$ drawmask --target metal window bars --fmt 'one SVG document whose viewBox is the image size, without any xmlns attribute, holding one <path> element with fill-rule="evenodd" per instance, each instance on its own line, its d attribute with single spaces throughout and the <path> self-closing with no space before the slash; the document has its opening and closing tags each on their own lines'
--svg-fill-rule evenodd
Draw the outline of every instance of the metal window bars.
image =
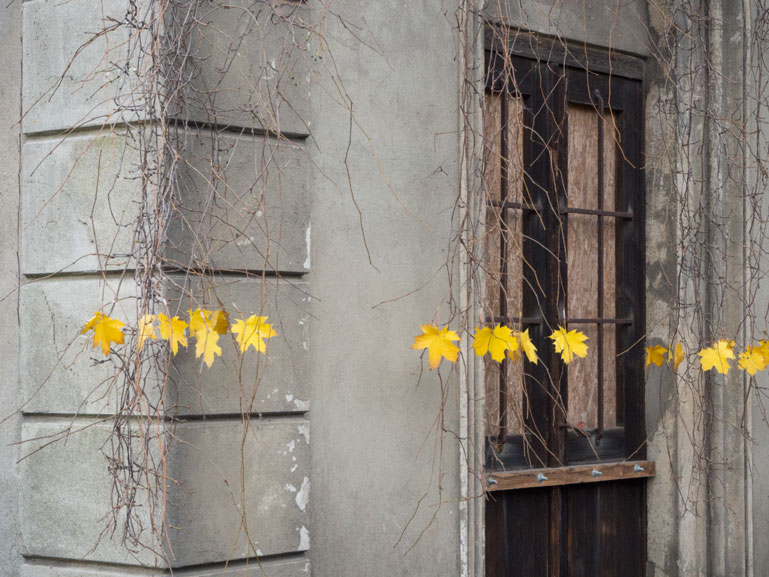
<svg viewBox="0 0 769 577">
<path fill-rule="evenodd" d="M 572 214 L 595 216 L 597 220 L 597 317 L 571 317 L 565 315 L 561 322 L 566 326 L 580 324 L 598 325 L 595 353 L 597 358 L 597 390 L 596 401 L 597 419 L 596 444 L 604 434 L 604 325 L 634 325 L 634 318 L 604 317 L 604 253 L 605 249 L 604 234 L 605 217 L 631 221 L 635 218 L 632 212 L 605 209 L 605 179 L 604 175 L 605 161 L 605 103 L 599 90 L 595 90 L 597 121 L 597 208 L 565 207 L 558 210 L 559 214 L 565 216 Z M 500 150 L 501 167 L 499 184 L 501 191 L 500 200 L 486 198 L 486 206 L 498 209 L 499 229 L 499 301 L 497 314 L 485 317 L 486 324 L 498 323 L 528 325 L 540 325 L 545 321 L 540 314 L 523 314 L 519 316 L 511 316 L 508 311 L 507 294 L 509 279 L 508 262 L 510 246 L 505 229 L 509 210 L 530 211 L 539 211 L 540 207 L 533 203 L 510 200 L 510 181 L 509 102 L 507 98 L 501 98 L 501 127 Z M 507 405 L 509 372 L 508 359 L 504 359 L 499 372 L 499 411 L 497 416 L 498 446 L 503 445 L 507 438 Z M 560 226 L 566 226 L 563 220 Z"/>
</svg>

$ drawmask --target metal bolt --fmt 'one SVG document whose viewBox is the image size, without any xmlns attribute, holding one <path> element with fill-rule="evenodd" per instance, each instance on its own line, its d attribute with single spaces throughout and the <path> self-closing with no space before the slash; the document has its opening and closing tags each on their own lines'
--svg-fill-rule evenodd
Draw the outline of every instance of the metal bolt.
<svg viewBox="0 0 769 577">
<path fill-rule="evenodd" d="M 644 467 L 641 466 L 637 464 L 634 467 L 634 471 L 635 473 L 639 473 L 645 470 Z"/>
<path fill-rule="evenodd" d="M 486 479 L 487 486 L 490 486 L 498 484 L 498 481 L 494 478 L 490 476 Z"/>
<path fill-rule="evenodd" d="M 592 472 L 592 476 L 595 477 L 601 476 L 603 473 L 597 469 L 593 469 Z"/>
<path fill-rule="evenodd" d="M 549 479 L 542 473 L 538 473 L 537 478 L 537 482 L 539 483 L 543 483 L 541 482 L 546 481 Z"/>
</svg>

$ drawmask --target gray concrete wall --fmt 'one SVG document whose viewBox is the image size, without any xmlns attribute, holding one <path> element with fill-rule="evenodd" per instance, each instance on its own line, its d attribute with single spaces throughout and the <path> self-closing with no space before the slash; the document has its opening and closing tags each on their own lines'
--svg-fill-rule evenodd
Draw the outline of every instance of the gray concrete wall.
<svg viewBox="0 0 769 577">
<path fill-rule="evenodd" d="M 184 351 L 173 360 L 164 396 L 160 373 L 147 380 L 146 401 L 161 404 L 163 413 L 193 419 L 187 423 L 162 423 L 144 432 L 168 443 L 164 470 L 171 481 L 163 500 L 168 536 L 151 535 L 152 513 L 140 514 L 147 549 L 124 547 L 118 532 L 103 532 L 110 503 L 109 451 L 111 415 L 121 408 L 122 394 L 111 363 L 99 363 L 78 329 L 102 303 L 116 301 L 115 316 L 131 322 L 137 303 L 131 276 L 138 263 L 133 224 L 140 215 L 136 169 L 141 157 L 124 122 L 149 117 L 144 108 L 128 113 L 115 107 L 123 95 L 105 81 L 114 72 L 101 55 L 116 56 L 129 35 L 119 27 L 81 51 L 71 66 L 68 57 L 109 19 L 78 2 L 62 4 L 33 0 L 23 5 L 25 101 L 21 267 L 27 282 L 21 292 L 23 436 L 30 457 L 21 462 L 23 575 L 155 574 L 171 563 L 183 574 L 204 575 L 185 566 L 223 564 L 259 554 L 269 575 L 299 575 L 312 570 L 320 575 L 455 574 L 458 567 L 457 377 L 444 366 L 442 379 L 424 373 L 419 354 L 409 348 L 420 322 L 430 322 L 439 306 L 447 316 L 448 282 L 434 273 L 453 259 L 446 249 L 456 217 L 452 212 L 458 193 L 458 71 L 448 5 L 409 6 L 395 21 L 385 5 L 344 10 L 348 23 L 326 18 L 325 43 L 309 34 L 307 52 L 291 51 L 284 25 L 243 1 L 233 8 L 198 12 L 199 27 L 190 31 L 191 49 L 199 58 L 193 79 L 172 113 L 202 126 L 179 133 L 179 197 L 164 253 L 170 267 L 226 270 L 213 281 L 188 280 L 181 272 L 168 277 L 163 295 L 170 312 L 202 305 L 270 315 L 279 333 L 266 355 L 246 364 L 230 350 L 209 370 Z M 326 14 L 286 3 L 284 9 L 306 22 Z M 207 123 L 243 129 L 251 133 L 213 136 Z M 121 21 L 121 3 L 106 2 L 105 14 Z M 287 276 L 279 280 L 247 274 L 263 270 Z M 426 285 L 411 297 L 375 306 Z M 230 51 L 241 32 L 246 40 Z M 75 128 L 65 139 L 56 132 Z M 265 134 L 280 129 L 283 139 Z"/>
<path fill-rule="evenodd" d="M 533 31 L 544 35 L 553 36 L 566 40 L 644 56 L 649 54 L 648 13 L 647 3 L 641 0 L 617 2 L 610 0 L 532 0 L 528 1 L 512 0 L 491 0 L 485 2 L 484 15 L 489 22 L 497 22 L 511 27 Z"/>
<path fill-rule="evenodd" d="M 90 335 L 79 335 L 84 322 L 105 304 L 115 304 L 110 314 L 134 326 L 139 300 L 134 275 L 145 251 L 134 225 L 142 215 L 140 165 L 146 159 L 155 164 L 154 100 L 145 98 L 142 73 L 148 61 L 128 54 L 148 33 L 124 25 L 129 21 L 152 23 L 151 2 L 140 2 L 136 13 L 126 14 L 126 3 L 58 3 L 36 0 L 20 4 L 8 20 L 24 27 L 24 123 L 23 162 L 9 153 L 9 207 L 22 195 L 19 260 L 25 286 L 6 301 L 15 327 L 18 309 L 22 355 L 14 337 L 6 342 L 8 406 L 21 409 L 24 417 L 4 425 L 11 441 L 22 438 L 21 453 L 27 456 L 15 471 L 15 449 L 2 448 L 3 475 L 15 477 L 2 502 L 13 512 L 20 492 L 19 523 L 14 514 L 0 525 L 7 542 L 20 545 L 3 557 L 4 575 L 44 576 L 168 574 L 196 576 L 219 574 L 295 576 L 309 574 L 310 470 L 311 325 L 315 322 L 310 286 L 302 278 L 310 269 L 310 185 L 306 151 L 308 78 L 297 50 L 290 63 L 285 21 L 279 24 L 257 4 L 242 2 L 238 10 L 203 4 L 187 33 L 199 61 L 187 63 L 198 106 L 189 93 L 176 100 L 170 94 L 168 111 L 198 128 L 172 130 L 177 191 L 167 234 L 160 237 L 160 254 L 171 271 L 155 288 L 158 311 L 184 315 L 189 308 L 225 308 L 233 320 L 255 314 L 269 317 L 279 335 L 269 341 L 267 354 L 236 353 L 234 338 L 222 338 L 223 356 L 209 369 L 184 348 L 167 367 L 149 369 L 140 396 L 152 414 L 121 424 L 135 432 L 127 447 L 136 463 L 146 462 L 149 474 L 139 483 L 135 522 L 140 542 L 123 541 L 124 508 L 116 499 L 110 471 L 125 464 L 115 452 L 114 415 L 126 410 L 126 383 L 115 377 L 117 365 L 90 348 Z M 284 17 L 307 18 L 310 10 L 286 3 Z M 8 250 L 15 256 L 16 220 L 8 218 Z M 246 36 L 233 63 L 221 56 L 231 53 L 240 33 Z M 287 76 L 276 79 L 268 73 L 279 61 Z M 159 493 L 147 498 L 147 483 L 157 482 Z M 222 136 L 211 128 L 217 122 L 230 130 Z M 146 129 L 125 123 L 147 118 Z M 21 68 L 21 53 L 8 60 Z M 137 145 L 139 136 L 149 136 L 143 148 Z M 3 282 L 15 289 L 15 276 Z M 21 364 L 20 390 L 15 366 Z M 111 526 L 113 506 L 120 512 Z M 18 105 L 9 118 L 18 121 Z M 110 30 L 92 40 L 93 32 Z M 170 30 L 177 22 L 167 15 Z"/>
<path fill-rule="evenodd" d="M 0 99 L 4 104 L 0 112 L 0 141 L 4 152 L 0 160 L 0 196 L 4 209 L 4 215 L 0 222 L 0 292 L 4 298 L 0 304 L 0 318 L 5 328 L 4 337 L 0 343 L 0 397 L 3 407 L 0 411 L 0 519 L 0 574 L 14 576 L 18 574 L 20 563 L 18 525 L 18 504 L 20 487 L 16 462 L 20 452 L 15 444 L 20 438 L 20 417 L 14 413 L 19 401 L 18 338 L 18 238 L 20 125 L 18 123 L 21 104 L 21 2 L 0 5 L 0 27 L 4 40 L 0 65 Z"/>
<path fill-rule="evenodd" d="M 210 370 L 184 350 L 169 367 L 167 383 L 159 373 L 148 380 L 147 400 L 162 404 L 161 421 L 145 430 L 167 441 L 166 541 L 150 534 L 151 513 L 142 512 L 148 549 L 128 551 L 116 535 L 102 534 L 112 484 L 103 450 L 110 437 L 109 419 L 122 405 L 112 365 L 99 363 L 79 329 L 95 309 L 118 296 L 117 315 L 129 321 L 136 313 L 134 221 L 140 216 L 135 169 L 138 158 L 125 124 L 147 114 L 118 111 L 105 50 L 117 58 L 125 34 L 119 29 L 89 45 L 68 69 L 69 57 L 104 22 L 88 3 L 33 0 L 0 7 L 7 44 L 3 65 L 3 113 L 5 153 L 0 164 L 0 191 L 9 210 L 0 227 L 1 313 L 9 332 L 0 349 L 3 366 L 0 396 L 25 414 L 3 422 L 0 473 L 0 539 L 0 574 L 27 577 L 154 575 L 207 575 L 470 575 L 462 535 L 475 535 L 475 553 L 482 553 L 482 517 L 464 518 L 475 527 L 460 530 L 461 500 L 476 495 L 459 487 L 464 458 L 456 438 L 473 438 L 460 419 L 460 399 L 473 387 L 444 361 L 438 375 L 409 347 L 421 323 L 446 320 L 461 277 L 450 243 L 459 221 L 461 63 L 455 26 L 459 2 L 365 3 L 343 0 L 330 15 L 315 3 L 282 5 L 283 15 L 323 30 L 287 40 L 285 24 L 239 0 L 229 9 L 197 12 L 190 45 L 199 58 L 193 81 L 168 111 L 191 122 L 178 131 L 180 194 L 163 253 L 175 270 L 164 282 L 161 295 L 171 312 L 201 305 L 270 316 L 279 333 L 263 357 L 251 353 L 243 364 L 230 343 Z M 717 424 L 706 431 L 699 419 L 701 390 L 668 376 L 647 381 L 648 456 L 657 462 L 657 477 L 649 483 L 648 574 L 661 576 L 751 574 L 769 566 L 763 520 L 769 510 L 769 461 L 759 453 L 767 428 L 743 429 L 736 408 L 745 391 L 742 380 L 709 381 Z M 737 215 L 741 189 L 720 170 L 737 152 L 732 141 L 695 160 L 674 152 L 682 118 L 669 113 L 676 105 L 668 74 L 650 59 L 647 71 L 647 167 L 648 323 L 650 339 L 665 343 L 693 328 L 670 318 L 675 297 L 698 298 L 700 287 L 676 286 L 680 234 L 672 192 L 688 170 L 710 183 L 687 190 L 694 197 L 712 195 L 723 214 Z M 666 20 L 639 1 L 512 1 L 486 3 L 486 20 L 645 57 L 665 45 Z M 730 3 L 715 3 L 731 25 L 706 52 L 695 53 L 725 73 L 739 68 L 741 16 Z M 741 84 L 710 77 L 713 111 L 726 119 L 741 94 Z M 740 269 L 738 218 L 722 246 L 724 274 Z M 717 141 L 718 125 L 694 120 L 695 149 L 707 134 Z M 704 441 L 716 466 L 700 479 L 698 446 Z M 740 295 L 728 294 L 725 320 L 740 317 Z M 184 278 L 185 268 L 216 270 L 213 279 Z M 17 121 L 21 97 L 24 103 L 21 172 Z M 122 2 L 102 2 L 103 10 L 120 18 Z M 707 80 L 685 92 L 698 103 Z M 24 92 L 19 93 L 23 26 Z M 752 468 L 747 468 L 750 452 L 744 434 L 754 439 Z M 753 422 L 765 420 L 762 405 L 756 405 Z M 15 293 L 19 262 L 25 286 Z M 19 437 L 26 459 L 16 467 Z M 99 129 L 105 119 L 116 126 L 110 132 Z M 678 74 L 693 62 L 680 58 Z M 58 131 L 77 129 L 63 141 Z M 48 91 L 66 71 L 57 92 Z"/>
<path fill-rule="evenodd" d="M 456 214 L 452 211 L 458 196 L 458 70 L 451 21 L 456 2 L 412 2 L 394 9 L 392 3 L 343 2 L 335 6 L 346 22 L 327 20 L 326 37 L 330 39 L 330 52 L 321 51 L 324 61 L 333 58 L 348 105 L 340 105 L 338 91 L 325 79 L 313 90 L 312 113 L 313 162 L 319 169 L 313 184 L 312 267 L 308 279 L 317 300 L 313 343 L 325 343 L 311 352 L 314 379 L 311 393 L 312 453 L 311 560 L 315 575 L 458 575 L 458 448 L 452 437 L 458 426 L 457 406 L 458 382 L 445 360 L 441 367 L 442 383 L 410 347 L 421 323 L 447 320 L 449 289 L 443 267 L 453 259 L 448 249 Z M 446 434 L 434 428 L 442 409 Z M 350 143 L 347 156 L 339 154 L 339 142 Z M 442 408 L 442 387 L 446 387 L 447 404 Z"/>
</svg>

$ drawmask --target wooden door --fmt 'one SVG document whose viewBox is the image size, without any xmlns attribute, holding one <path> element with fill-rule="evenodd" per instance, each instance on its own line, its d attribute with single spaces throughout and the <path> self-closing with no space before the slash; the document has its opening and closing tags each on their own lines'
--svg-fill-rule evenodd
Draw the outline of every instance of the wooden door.
<svg viewBox="0 0 769 577">
<path fill-rule="evenodd" d="M 502 322 L 519 331 L 528 330 L 540 354 L 536 365 L 521 358 L 486 362 L 487 449 L 486 558 L 487 576 L 556 577 L 641 577 L 645 574 L 646 478 L 654 473 L 654 464 L 645 460 L 643 347 L 645 275 L 641 81 L 628 72 L 639 69 L 624 61 L 619 63 L 620 74 L 612 74 L 614 60 L 596 57 L 596 70 L 565 52 L 550 50 L 550 61 L 514 54 L 505 46 L 503 51 L 491 46 L 487 54 L 488 71 L 484 118 L 484 165 L 486 189 L 485 256 L 485 322 L 492 326 Z M 558 326 L 582 331 L 590 338 L 587 358 L 573 360 L 568 366 L 555 354 L 549 336 Z"/>
</svg>

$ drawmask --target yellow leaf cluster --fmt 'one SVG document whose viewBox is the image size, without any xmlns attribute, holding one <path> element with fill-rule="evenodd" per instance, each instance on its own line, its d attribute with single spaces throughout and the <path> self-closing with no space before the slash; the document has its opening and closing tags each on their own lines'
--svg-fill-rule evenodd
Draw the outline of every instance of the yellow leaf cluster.
<svg viewBox="0 0 769 577">
<path fill-rule="evenodd" d="M 769 367 L 769 341 L 763 339 L 759 345 L 747 345 L 737 358 L 734 351 L 736 344 L 733 339 L 719 339 L 711 346 L 702 349 L 696 353 L 700 358 L 700 367 L 703 372 L 714 370 L 720 374 L 727 375 L 732 365 L 730 361 L 737 360 L 738 369 L 745 371 L 751 376 Z M 661 366 L 667 357 L 668 361 L 672 364 L 673 370 L 677 370 L 686 355 L 680 342 L 668 350 L 659 345 L 646 347 L 646 366 L 654 365 Z"/>
<path fill-rule="evenodd" d="M 522 332 L 517 332 L 506 326 L 497 324 L 493 329 L 490 327 L 476 328 L 473 344 L 476 356 L 483 356 L 489 352 L 493 360 L 501 363 L 506 356 L 516 362 L 520 357 L 522 351 L 528 360 L 534 364 L 538 362 L 537 350 L 529 335 L 528 329 Z"/>
<path fill-rule="evenodd" d="M 646 347 L 646 361 L 645 366 L 647 367 L 653 364 L 660 367 L 665 362 L 666 358 L 672 363 L 673 369 L 675 372 L 685 357 L 685 353 L 680 342 L 670 349 L 667 349 L 661 345 L 649 346 Z"/>
<path fill-rule="evenodd" d="M 136 331 L 138 352 L 142 350 L 148 339 L 160 339 L 168 341 L 173 355 L 178 354 L 179 346 L 188 347 L 187 330 L 196 341 L 196 358 L 202 358 L 207 367 L 211 367 L 216 357 L 223 353 L 218 340 L 230 330 L 229 314 L 221 309 L 213 311 L 197 308 L 188 312 L 189 323 L 177 316 L 170 317 L 164 314 L 144 315 L 138 320 Z M 250 345 L 260 352 L 266 353 L 265 339 L 273 338 L 277 334 L 265 316 L 251 316 L 246 321 L 238 320 L 231 326 L 241 353 L 245 352 Z M 93 329 L 93 347 L 100 346 L 104 355 L 110 355 L 111 343 L 120 344 L 124 343 L 123 322 L 97 312 L 81 331 L 81 334 Z"/>
</svg>

